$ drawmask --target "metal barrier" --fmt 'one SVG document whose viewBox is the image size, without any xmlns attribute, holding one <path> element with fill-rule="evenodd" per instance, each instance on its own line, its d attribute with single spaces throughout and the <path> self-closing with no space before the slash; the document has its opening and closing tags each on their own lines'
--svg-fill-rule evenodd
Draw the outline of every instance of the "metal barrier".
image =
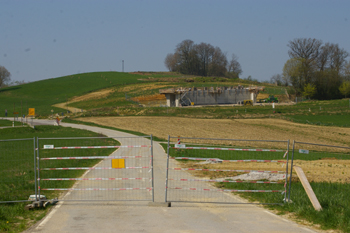
<svg viewBox="0 0 350 233">
<path fill-rule="evenodd" d="M 38 138 L 37 141 L 38 148 L 37 152 L 38 166 L 38 194 L 43 194 L 50 198 L 57 197 L 62 200 L 88 201 L 154 201 L 152 136 L 145 137 L 122 137 L 114 138 L 106 137 L 74 138 Z"/>
<path fill-rule="evenodd" d="M 17 202 L 27 202 L 29 196 L 35 194 L 36 179 L 35 160 L 35 139 L 33 138 L 31 139 L 16 139 L 0 140 L 0 203 Z"/>
<path fill-rule="evenodd" d="M 338 199 L 347 198 L 343 195 L 348 195 L 350 188 L 350 165 L 350 147 L 339 146 L 310 143 L 293 141 L 292 162 L 290 173 L 291 173 L 289 184 L 293 186 L 292 177 L 298 177 L 292 173 L 293 169 L 293 166 L 297 166 L 301 167 L 311 185 L 312 185 L 317 197 L 318 192 L 324 192 L 324 189 L 330 189 L 334 190 L 333 195 L 339 195 Z M 288 199 L 291 200 L 290 196 L 294 189 L 292 188 L 288 195 Z"/>
<path fill-rule="evenodd" d="M 257 195 L 275 195 L 276 202 L 272 203 L 260 203 L 263 204 L 278 204 L 282 203 L 286 200 L 287 190 L 289 157 L 288 157 L 289 141 L 255 140 L 218 139 L 202 138 L 195 138 L 173 137 L 169 136 L 167 153 L 168 155 L 166 180 L 165 201 L 174 202 L 224 203 L 243 203 L 241 199 L 236 195 L 232 195 L 232 193 L 254 193 Z"/>
</svg>

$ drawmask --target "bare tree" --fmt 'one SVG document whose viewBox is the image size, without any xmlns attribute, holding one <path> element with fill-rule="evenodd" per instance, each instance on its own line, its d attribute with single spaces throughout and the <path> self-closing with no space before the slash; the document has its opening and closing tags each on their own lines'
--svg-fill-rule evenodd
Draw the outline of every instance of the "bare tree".
<svg viewBox="0 0 350 233">
<path fill-rule="evenodd" d="M 222 52 L 220 48 L 219 47 L 215 47 L 212 59 L 212 61 L 209 66 L 208 75 L 211 76 L 223 76 L 225 75 L 227 71 L 226 67 L 228 62 L 227 61 L 226 54 Z"/>
<path fill-rule="evenodd" d="M 169 71 L 173 72 L 176 71 L 176 67 L 177 63 L 176 54 L 168 53 L 164 61 L 165 66 L 167 67 Z"/>
<path fill-rule="evenodd" d="M 344 67 L 344 76 L 345 80 L 350 81 L 350 61 L 346 62 L 346 63 Z"/>
<path fill-rule="evenodd" d="M 332 53 L 330 55 L 330 68 L 338 73 L 343 69 L 346 63 L 346 59 L 349 55 L 349 53 L 343 49 L 339 48 L 338 44 L 332 44 L 332 50 L 331 48 Z"/>
<path fill-rule="evenodd" d="M 297 39 L 292 40 L 294 41 L 289 41 L 288 47 L 291 49 L 288 51 L 290 58 L 296 58 L 300 59 L 301 58 L 303 62 L 302 63 L 303 69 L 302 78 L 306 84 L 311 82 L 312 74 L 313 70 L 314 71 L 313 67 L 314 67 L 316 63 L 320 53 L 320 48 L 322 44 L 322 41 L 320 40 L 308 38 L 309 39 L 303 38 L 299 38 Z"/>
<path fill-rule="evenodd" d="M 197 53 L 199 64 L 199 70 L 198 74 L 203 76 L 207 76 L 208 75 L 208 71 L 209 65 L 212 61 L 213 56 L 215 49 L 212 45 L 205 43 L 200 43 L 199 45 L 195 45 L 195 49 Z"/>
<path fill-rule="evenodd" d="M 303 38 L 299 38 L 297 39 L 292 40 L 294 41 L 289 41 L 289 45 L 287 46 L 291 49 L 288 52 L 290 58 L 302 58 L 306 60 L 306 62 L 310 62 L 315 60 L 318 58 L 320 50 L 321 44 L 322 46 L 322 41 L 320 40 L 308 38 L 309 39 Z"/>
<path fill-rule="evenodd" d="M 3 66 L 0 66 L 0 88 L 4 87 L 10 80 L 10 76 L 11 76 L 10 72 Z"/>
<path fill-rule="evenodd" d="M 183 41 L 177 45 L 175 54 L 176 53 L 178 55 L 179 63 L 179 72 L 187 74 L 195 74 L 196 62 L 197 58 L 196 56 L 196 52 L 194 49 L 194 42 L 191 40 L 185 40 Z"/>
<path fill-rule="evenodd" d="M 270 81 L 271 83 L 277 85 L 275 86 L 279 86 L 283 85 L 283 80 L 282 75 L 278 74 L 273 75 L 270 79 Z"/>
<path fill-rule="evenodd" d="M 227 72 L 228 72 L 230 77 L 231 75 L 234 78 L 239 78 L 239 76 L 242 72 L 242 69 L 240 63 L 238 61 L 238 57 L 234 54 L 232 54 L 232 57 L 229 63 L 228 64 Z"/>
<path fill-rule="evenodd" d="M 349 55 L 349 53 L 343 49 L 339 48 L 338 44 L 335 44 L 327 43 L 321 47 L 319 56 L 317 59 L 317 65 L 320 71 L 323 71 L 327 69 L 335 70 L 339 74 L 344 68 L 346 64 L 346 59 Z"/>
</svg>

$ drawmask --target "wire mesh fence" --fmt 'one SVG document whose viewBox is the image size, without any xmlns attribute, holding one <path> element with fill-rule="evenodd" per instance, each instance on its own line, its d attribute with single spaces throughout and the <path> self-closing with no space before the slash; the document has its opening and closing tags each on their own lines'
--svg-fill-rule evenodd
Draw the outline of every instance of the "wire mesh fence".
<svg viewBox="0 0 350 233">
<path fill-rule="evenodd" d="M 313 185 L 321 186 L 324 188 L 329 188 L 340 191 L 333 194 L 336 195 L 344 192 L 345 189 L 350 191 L 350 147 L 336 146 L 293 141 L 293 151 L 292 155 L 293 159 L 293 163 L 291 167 L 291 173 L 293 171 L 292 167 L 297 166 L 301 167 L 309 182 Z M 291 192 L 293 192 L 293 183 L 298 181 L 296 173 L 292 173 L 290 178 L 292 187 Z M 323 188 L 317 188 L 321 190 Z"/>
<path fill-rule="evenodd" d="M 88 138 L 39 138 L 37 143 L 38 147 L 38 165 L 39 169 L 38 178 L 38 193 L 51 197 L 58 197 L 58 199 L 81 201 L 87 200 L 98 201 L 129 201 L 133 200 L 138 201 L 153 201 L 153 169 L 152 140 L 151 136 L 147 137 L 126 137 L 112 138 L 108 137 Z"/>
<path fill-rule="evenodd" d="M 269 195 L 274 195 L 273 203 L 283 203 L 286 197 L 287 190 L 289 158 L 288 147 L 289 149 L 289 141 L 236 140 L 229 139 L 192 138 L 174 137 L 169 136 L 168 145 L 168 156 L 165 201 L 178 202 L 223 203 L 243 203 L 239 196 L 248 193 L 253 193 L 260 196 Z"/>
<path fill-rule="evenodd" d="M 11 202 L 24 202 L 28 201 L 29 196 L 35 194 L 35 147 L 35 139 L 33 138 L 31 139 L 18 139 L 0 140 L 0 203 Z"/>
</svg>

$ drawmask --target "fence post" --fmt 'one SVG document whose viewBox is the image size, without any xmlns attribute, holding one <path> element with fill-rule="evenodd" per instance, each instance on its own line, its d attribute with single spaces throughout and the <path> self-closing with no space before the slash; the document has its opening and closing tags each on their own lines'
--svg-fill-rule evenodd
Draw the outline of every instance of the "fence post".
<svg viewBox="0 0 350 233">
<path fill-rule="evenodd" d="M 170 139 L 170 135 L 168 135 L 167 153 L 167 165 L 166 176 L 165 191 L 165 202 L 167 202 L 167 197 L 168 181 L 169 165 L 169 155 Z"/>
<path fill-rule="evenodd" d="M 152 202 L 154 202 L 154 173 L 153 158 L 154 160 L 153 153 L 153 137 L 151 133 L 150 137 L 151 135 L 151 159 L 152 175 Z"/>
<path fill-rule="evenodd" d="M 285 193 L 284 202 L 286 202 L 287 198 L 287 190 L 288 178 L 288 174 L 289 158 L 289 148 L 290 140 L 288 140 L 287 146 L 286 157 L 287 155 L 286 159 L 287 163 L 286 161 L 286 172 L 285 187 Z"/>
<path fill-rule="evenodd" d="M 36 201 L 38 200 L 37 195 L 37 172 L 36 157 L 36 153 L 37 149 L 35 137 L 33 137 L 34 153 L 33 152 L 34 156 L 34 179 L 35 187 L 34 185 L 35 193 L 35 197 Z"/>
<path fill-rule="evenodd" d="M 292 177 L 293 166 L 294 154 L 295 144 L 295 140 L 293 140 L 293 145 L 292 156 L 291 163 L 290 178 L 289 187 L 288 198 L 288 202 L 290 202 L 291 187 Z"/>
<path fill-rule="evenodd" d="M 39 150 L 39 138 L 37 138 L 37 159 L 36 157 L 37 161 L 37 180 L 38 178 L 37 186 L 39 198 L 40 200 L 40 163 L 39 159 L 40 161 L 39 157 L 40 159 Z M 38 202 L 38 197 L 37 200 Z"/>
</svg>

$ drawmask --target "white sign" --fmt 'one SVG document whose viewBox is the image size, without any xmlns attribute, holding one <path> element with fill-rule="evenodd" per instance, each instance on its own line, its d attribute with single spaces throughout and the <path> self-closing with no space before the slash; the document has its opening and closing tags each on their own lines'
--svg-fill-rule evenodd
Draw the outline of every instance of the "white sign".
<svg viewBox="0 0 350 233">
<path fill-rule="evenodd" d="M 54 149 L 54 145 L 44 145 L 44 149 Z"/>
<path fill-rule="evenodd" d="M 305 154 L 309 154 L 309 150 L 299 149 L 299 153 Z"/>
<path fill-rule="evenodd" d="M 184 144 L 175 144 L 175 148 L 186 148 L 186 145 Z"/>
</svg>

